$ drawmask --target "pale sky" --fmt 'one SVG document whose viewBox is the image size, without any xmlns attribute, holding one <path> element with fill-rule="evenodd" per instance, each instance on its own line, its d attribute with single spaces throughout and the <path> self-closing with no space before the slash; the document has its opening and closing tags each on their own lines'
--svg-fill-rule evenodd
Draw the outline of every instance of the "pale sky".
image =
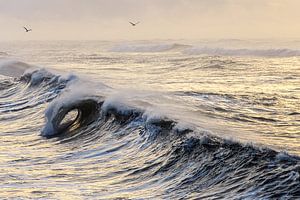
<svg viewBox="0 0 300 200">
<path fill-rule="evenodd" d="M 114 40 L 121 39 L 125 40 L 162 39 L 194 39 L 211 38 L 215 39 L 228 38 L 299 38 L 300 34 L 300 0 L 0 0 L 0 40 Z M 23 25 L 33 29 L 32 33 L 24 34 Z M 137 27 L 132 27 L 127 21 L 139 21 L 141 22 Z"/>
</svg>

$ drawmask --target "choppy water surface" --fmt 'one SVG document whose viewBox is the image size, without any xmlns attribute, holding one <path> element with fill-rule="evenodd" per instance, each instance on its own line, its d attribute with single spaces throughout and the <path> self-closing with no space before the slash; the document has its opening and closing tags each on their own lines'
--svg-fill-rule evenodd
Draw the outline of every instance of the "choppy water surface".
<svg viewBox="0 0 300 200">
<path fill-rule="evenodd" d="M 90 199 L 115 199 L 119 198 L 138 199 L 195 199 L 199 198 L 216 199 L 249 199 L 274 198 L 291 199 L 300 198 L 300 43 L 296 41 L 275 44 L 267 41 L 241 41 L 230 40 L 212 42 L 154 41 L 124 42 L 4 42 L 0 44 L 0 168 L 0 198 Z"/>
</svg>

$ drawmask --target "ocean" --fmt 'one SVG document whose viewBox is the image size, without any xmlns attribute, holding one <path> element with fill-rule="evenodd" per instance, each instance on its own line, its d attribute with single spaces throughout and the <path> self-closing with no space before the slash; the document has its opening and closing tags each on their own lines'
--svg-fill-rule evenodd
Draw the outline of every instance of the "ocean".
<svg viewBox="0 0 300 200">
<path fill-rule="evenodd" d="M 300 40 L 233 40 L 201 40 L 197 41 L 179 40 L 129 41 L 22 41 L 0 42 L 0 199 L 227 199 L 300 199 Z"/>
</svg>

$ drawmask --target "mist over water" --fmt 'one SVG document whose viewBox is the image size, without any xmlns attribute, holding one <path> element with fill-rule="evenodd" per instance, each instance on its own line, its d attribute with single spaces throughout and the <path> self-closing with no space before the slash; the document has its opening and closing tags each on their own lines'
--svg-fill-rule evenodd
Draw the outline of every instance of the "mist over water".
<svg viewBox="0 0 300 200">
<path fill-rule="evenodd" d="M 109 199 L 125 198 L 134 199 L 154 199 L 219 198 L 240 199 L 283 198 L 290 199 L 299 198 L 300 190 L 300 158 L 300 41 L 233 40 L 169 41 L 94 41 L 4 42 L 0 43 L 0 162 L 1 198 L 47 198 L 52 199 L 67 198 L 76 199 L 86 198 Z"/>
</svg>

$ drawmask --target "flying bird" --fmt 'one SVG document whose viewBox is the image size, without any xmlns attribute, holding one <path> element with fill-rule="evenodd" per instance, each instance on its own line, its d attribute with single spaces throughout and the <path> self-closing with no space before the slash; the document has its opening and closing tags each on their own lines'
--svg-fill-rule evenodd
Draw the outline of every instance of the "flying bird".
<svg viewBox="0 0 300 200">
<path fill-rule="evenodd" d="M 31 29 L 27 29 L 26 27 L 22 27 L 24 28 L 26 32 L 29 32 L 33 30 Z"/>
<path fill-rule="evenodd" d="M 132 23 L 134 22 L 128 22 L 133 26 L 135 26 L 141 22 Z"/>
</svg>

